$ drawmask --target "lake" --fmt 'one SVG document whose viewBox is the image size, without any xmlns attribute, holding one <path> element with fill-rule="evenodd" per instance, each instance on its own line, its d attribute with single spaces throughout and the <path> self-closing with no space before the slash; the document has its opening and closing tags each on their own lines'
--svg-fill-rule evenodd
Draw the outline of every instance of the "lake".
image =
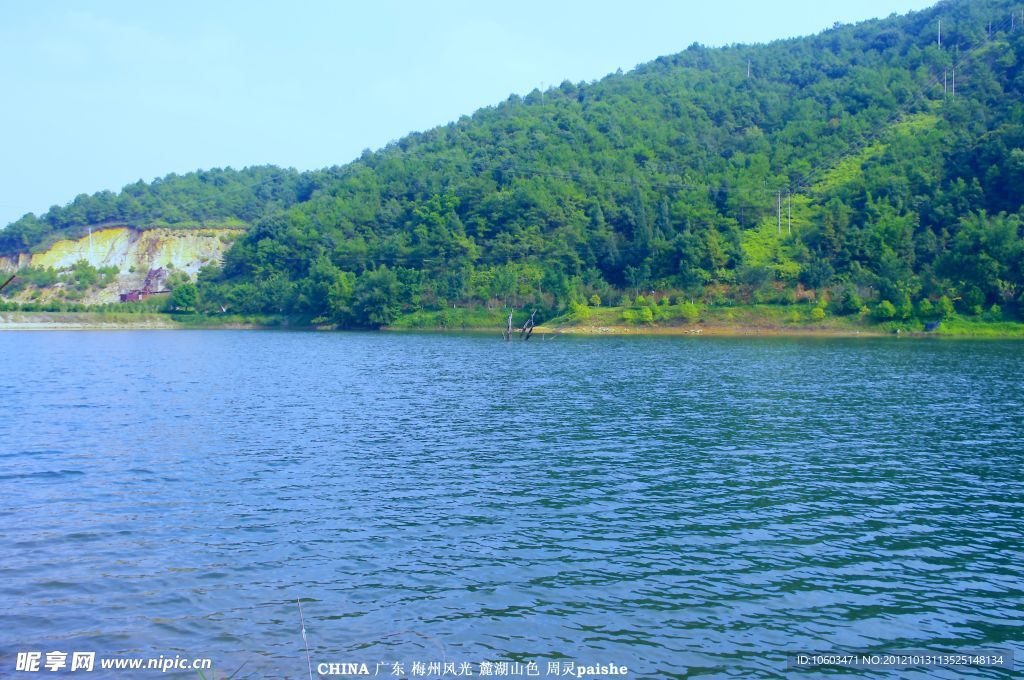
<svg viewBox="0 0 1024 680">
<path fill-rule="evenodd" d="M 536 662 L 539 672 L 600 664 L 626 665 L 631 678 L 781 676 L 791 652 L 1002 649 L 1024 656 L 1024 345 L 1016 342 L 867 339 L 564 337 L 507 343 L 493 335 L 208 331 L 0 332 L 3 397 L 0 442 L 0 675 L 13 675 L 16 652 L 84 650 L 111 657 L 209 657 L 216 676 L 304 678 L 321 663 L 367 664 L 370 674 L 391 678 L 396 661 L 411 678 L 414 663 Z M 901 670 L 900 677 L 1008 677 L 998 669 L 955 670 Z M 149 671 L 120 677 L 197 677 L 197 673 Z M 310 648 L 307 662 L 297 599 Z"/>
</svg>

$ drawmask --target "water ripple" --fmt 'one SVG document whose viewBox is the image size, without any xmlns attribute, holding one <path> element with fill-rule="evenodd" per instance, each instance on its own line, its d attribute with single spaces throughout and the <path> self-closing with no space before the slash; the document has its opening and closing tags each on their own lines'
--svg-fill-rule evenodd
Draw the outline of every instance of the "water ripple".
<svg viewBox="0 0 1024 680">
<path fill-rule="evenodd" d="M 149 331 L 0 335 L 0 356 L 17 357 L 0 376 L 6 399 L 0 456 L 0 658 L 16 650 L 73 648 L 115 654 L 211 656 L 219 669 L 245 668 L 254 677 L 295 677 L 306 667 L 294 601 L 301 598 L 313 656 L 321 661 L 523 660 L 626 664 L 638 678 L 783 676 L 786 651 L 1004 648 L 1024 658 L 1024 383 L 1024 355 L 1015 343 L 741 339 L 593 338 L 517 344 L 473 336 Z M 932 668 L 901 673 L 905 677 L 960 677 Z M 975 677 L 1001 677 L 997 671 L 974 670 Z"/>
</svg>

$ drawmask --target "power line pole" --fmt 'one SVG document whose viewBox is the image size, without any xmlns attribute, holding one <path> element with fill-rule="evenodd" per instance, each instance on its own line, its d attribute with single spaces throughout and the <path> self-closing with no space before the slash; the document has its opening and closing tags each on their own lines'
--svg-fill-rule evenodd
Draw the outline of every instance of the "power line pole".
<svg viewBox="0 0 1024 680">
<path fill-rule="evenodd" d="M 937 43 L 940 50 L 942 45 L 941 40 L 941 19 L 939 19 L 938 22 L 938 36 Z"/>
<path fill-rule="evenodd" d="M 778 192 L 778 219 L 777 234 L 781 236 L 781 189 Z"/>
<path fill-rule="evenodd" d="M 746 78 L 747 76 L 748 80 L 751 76 L 751 61 L 748 57 L 747 70 Z"/>
<path fill-rule="evenodd" d="M 943 80 L 944 88 L 944 95 L 945 97 L 948 93 L 948 69 L 944 69 L 944 82 Z"/>
<path fill-rule="evenodd" d="M 792 230 L 792 217 L 791 192 L 787 190 L 787 209 L 788 223 L 787 234 L 791 236 Z"/>
</svg>

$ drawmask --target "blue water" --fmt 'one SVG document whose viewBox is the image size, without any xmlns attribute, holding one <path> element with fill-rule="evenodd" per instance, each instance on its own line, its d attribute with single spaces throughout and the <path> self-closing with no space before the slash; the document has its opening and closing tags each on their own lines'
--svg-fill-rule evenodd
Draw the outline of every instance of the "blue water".
<svg viewBox="0 0 1024 680">
<path fill-rule="evenodd" d="M 784 676 L 787 652 L 998 649 L 1024 652 L 1024 343 L 859 339 L 566 338 L 509 343 L 483 336 L 201 331 L 0 333 L 0 388 L 0 676 L 13 675 L 16 651 L 91 650 L 105 656 L 209 656 L 219 677 L 308 677 L 297 599 L 301 601 L 314 677 L 319 662 L 357 662 L 390 678 L 391 662 L 429 662 L 536 661 L 543 678 L 549 661 L 627 665 L 630 678 Z M 900 670 L 898 677 L 1008 677 L 1006 670 Z M 133 677 L 198 677 L 150 671 Z"/>
</svg>

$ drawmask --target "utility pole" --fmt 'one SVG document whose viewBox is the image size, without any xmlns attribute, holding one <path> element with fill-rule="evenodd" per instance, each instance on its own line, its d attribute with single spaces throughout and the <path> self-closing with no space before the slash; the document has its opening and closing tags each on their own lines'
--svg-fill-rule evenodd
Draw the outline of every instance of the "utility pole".
<svg viewBox="0 0 1024 680">
<path fill-rule="evenodd" d="M 948 69 L 944 69 L 944 95 L 945 97 L 948 93 Z"/>
<path fill-rule="evenodd" d="M 955 61 L 952 67 L 951 90 L 951 95 L 955 100 L 955 89 L 956 85 L 955 74 Z"/>
<path fill-rule="evenodd" d="M 939 48 L 941 49 L 942 44 L 941 43 L 941 19 L 939 19 L 938 22 L 938 38 L 937 43 Z"/>
<path fill-rule="evenodd" d="M 748 57 L 747 70 L 747 74 L 746 76 L 748 80 L 751 76 L 751 61 Z"/>
<path fill-rule="evenodd" d="M 778 192 L 778 219 L 777 234 L 781 236 L 781 189 Z"/>
<path fill-rule="evenodd" d="M 787 234 L 791 236 L 792 230 L 792 219 L 791 192 L 787 190 L 787 213 L 788 221 Z"/>
</svg>

